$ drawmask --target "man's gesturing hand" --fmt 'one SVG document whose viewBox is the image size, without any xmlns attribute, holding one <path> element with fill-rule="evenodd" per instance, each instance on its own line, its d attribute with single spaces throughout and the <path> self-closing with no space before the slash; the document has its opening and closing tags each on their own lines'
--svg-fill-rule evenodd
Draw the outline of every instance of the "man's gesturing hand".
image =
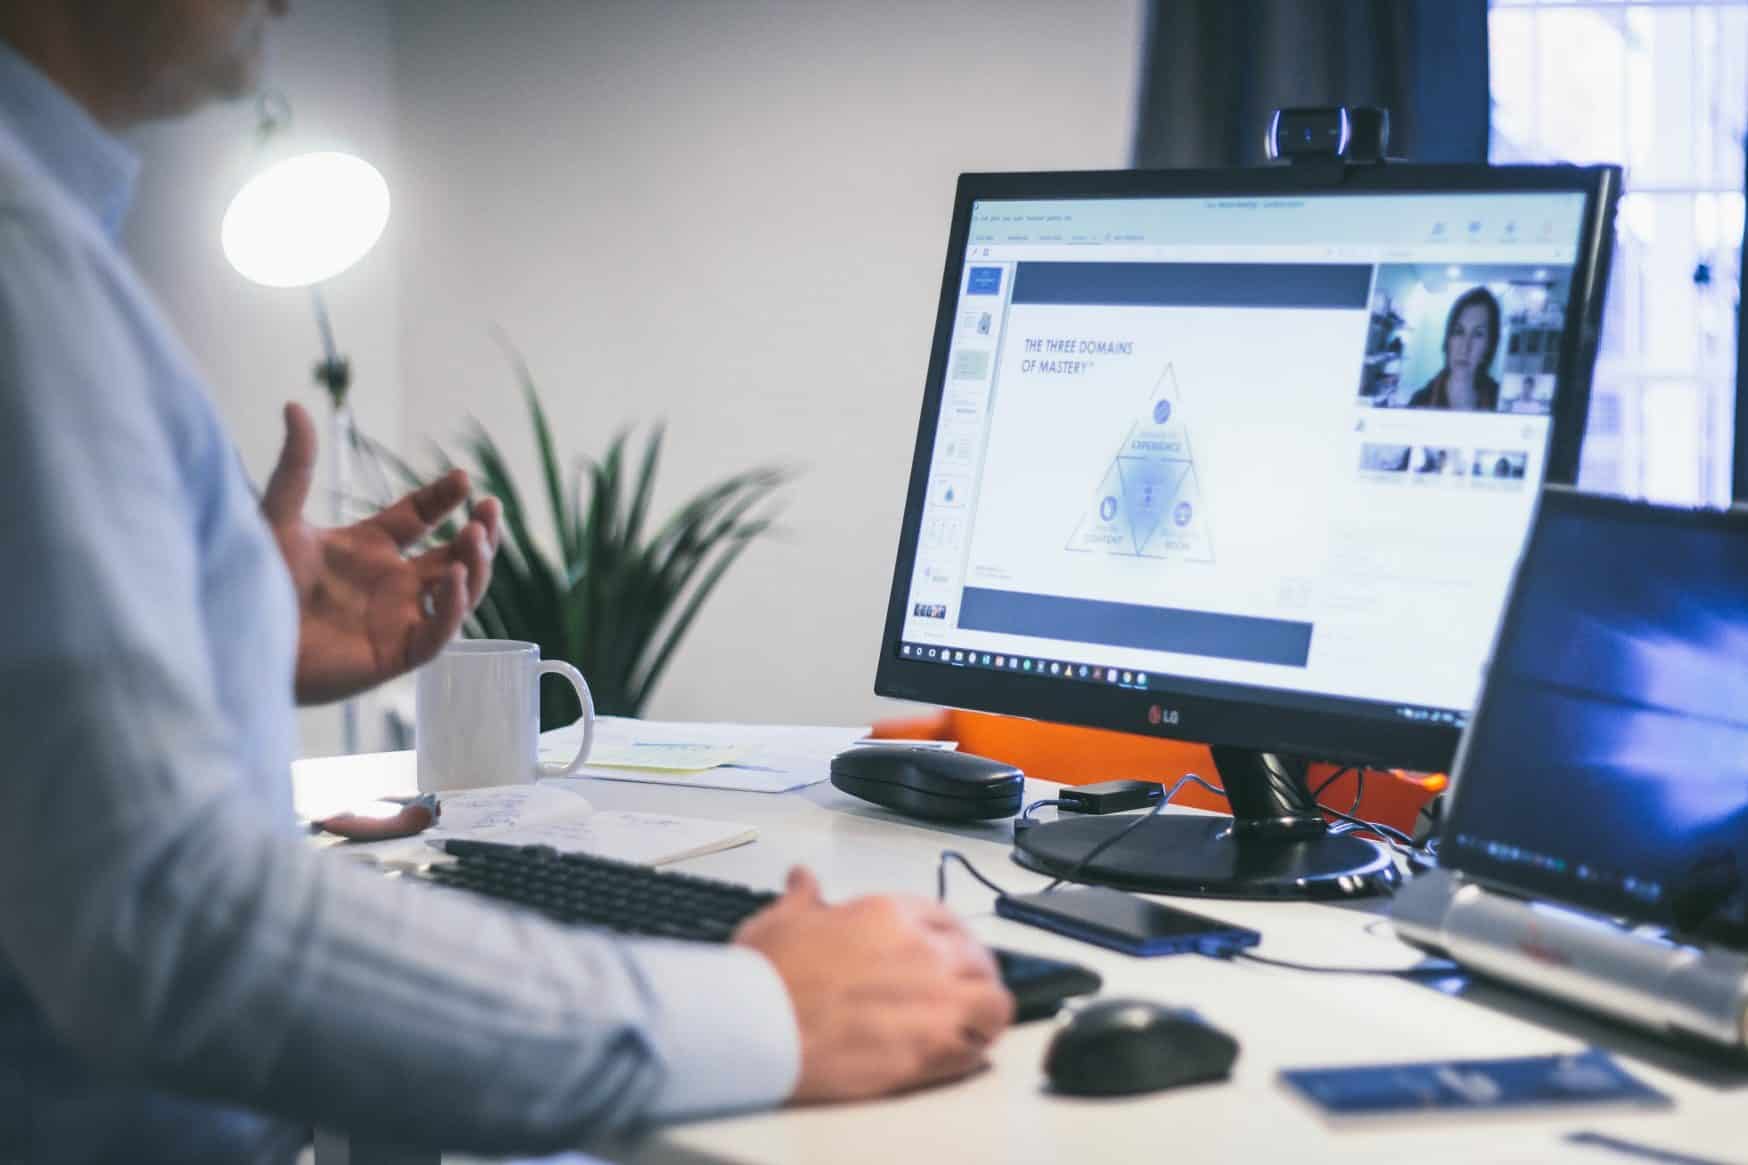
<svg viewBox="0 0 1748 1165">
<path fill-rule="evenodd" d="M 498 539 L 499 506 L 494 498 L 480 502 L 453 541 L 410 558 L 403 554 L 468 497 L 468 477 L 460 469 L 404 497 L 372 517 L 349 526 L 325 530 L 306 523 L 302 511 L 311 486 L 316 454 L 316 433 L 306 410 L 294 403 L 285 407 L 286 440 L 260 503 L 291 574 L 299 604 L 300 628 L 295 687 L 297 700 L 305 705 L 343 699 L 426 663 L 441 650 L 485 592 Z"/>
<path fill-rule="evenodd" d="M 734 941 L 759 951 L 771 961 L 788 989 L 801 1035 L 801 1075 L 792 1099 L 799 1102 L 866 1098 L 965 1075 L 982 1065 L 986 1048 L 1012 1020 L 1013 999 L 1000 983 L 992 958 L 944 908 L 921 899 L 873 897 L 827 907 L 812 875 L 802 868 L 791 872 L 784 897 L 740 926 Z"/>
</svg>

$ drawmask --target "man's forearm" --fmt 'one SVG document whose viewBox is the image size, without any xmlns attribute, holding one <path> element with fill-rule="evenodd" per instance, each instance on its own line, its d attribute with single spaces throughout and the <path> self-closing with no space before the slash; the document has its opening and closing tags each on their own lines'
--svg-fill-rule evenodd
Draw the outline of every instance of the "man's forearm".
<svg viewBox="0 0 1748 1165">
<path fill-rule="evenodd" d="M 52 782 L 6 781 L 0 795 L 0 882 L 10 888 L 0 944 L 59 1033 L 90 1058 L 170 1086 L 384 1139 L 493 1152 L 564 1147 L 631 1122 L 697 1110 L 778 1102 L 793 1088 L 797 1056 L 794 1025 L 780 981 L 759 954 L 734 948 L 634 947 L 417 884 L 389 880 L 334 855 L 319 854 L 265 819 L 210 768 L 223 758 L 180 741 L 172 762 L 119 753 L 148 745 L 122 727 L 58 742 L 68 772 L 117 774 L 102 798 Z M 157 707 L 124 661 L 110 660 L 101 674 L 63 676 L 53 690 L 86 692 L 96 708 L 127 693 L 138 724 L 186 722 L 177 708 Z"/>
</svg>

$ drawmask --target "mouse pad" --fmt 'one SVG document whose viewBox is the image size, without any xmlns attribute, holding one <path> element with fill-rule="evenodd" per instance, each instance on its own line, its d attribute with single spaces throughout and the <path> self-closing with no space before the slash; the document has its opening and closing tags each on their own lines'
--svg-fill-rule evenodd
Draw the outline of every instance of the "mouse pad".
<svg viewBox="0 0 1748 1165">
<path fill-rule="evenodd" d="M 1564 1110 L 1579 1106 L 1614 1105 L 1669 1107 L 1669 1098 L 1630 1075 L 1601 1050 L 1591 1049 L 1576 1054 L 1489 1060 L 1471 1060 L 1283 1070 L 1280 1081 L 1331 1119 L 1406 1117 L 1435 1113 Z"/>
</svg>

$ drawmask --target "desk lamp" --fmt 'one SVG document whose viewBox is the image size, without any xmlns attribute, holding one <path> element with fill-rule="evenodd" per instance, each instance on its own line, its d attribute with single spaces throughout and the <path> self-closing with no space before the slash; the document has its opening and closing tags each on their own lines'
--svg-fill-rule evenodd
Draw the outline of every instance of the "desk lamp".
<svg viewBox="0 0 1748 1165">
<path fill-rule="evenodd" d="M 350 268 L 372 249 L 384 230 L 390 210 L 387 184 L 377 169 L 356 155 L 336 151 L 292 152 L 284 149 L 292 111 L 283 95 L 268 90 L 259 99 L 257 170 L 233 197 L 223 217 L 220 236 L 225 257 L 242 276 L 259 285 L 275 288 L 308 288 L 323 352 L 313 374 L 330 399 L 329 468 L 330 517 L 334 525 L 343 523 L 352 430 L 348 392 L 351 380 L 350 362 L 338 352 L 321 285 Z M 342 735 L 345 752 L 358 751 L 357 701 L 342 703 Z"/>
</svg>

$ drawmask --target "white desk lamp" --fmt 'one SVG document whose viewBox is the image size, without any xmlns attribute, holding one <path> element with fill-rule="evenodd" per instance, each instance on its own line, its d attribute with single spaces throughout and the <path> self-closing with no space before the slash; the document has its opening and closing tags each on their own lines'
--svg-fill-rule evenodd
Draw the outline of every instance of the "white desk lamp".
<svg viewBox="0 0 1748 1165">
<path fill-rule="evenodd" d="M 335 526 L 343 523 L 352 430 L 348 394 L 351 378 L 349 361 L 338 352 L 320 285 L 350 268 L 372 249 L 384 230 L 389 212 L 389 190 L 380 172 L 356 155 L 333 151 L 274 154 L 273 147 L 290 121 L 289 106 L 281 95 L 270 92 L 261 96 L 259 132 L 264 164 L 237 192 L 223 217 L 220 236 L 226 258 L 241 275 L 255 283 L 272 288 L 309 288 L 324 355 L 313 372 L 330 397 L 329 471 L 330 515 Z M 342 702 L 342 743 L 347 754 L 358 751 L 357 701 Z"/>
</svg>

